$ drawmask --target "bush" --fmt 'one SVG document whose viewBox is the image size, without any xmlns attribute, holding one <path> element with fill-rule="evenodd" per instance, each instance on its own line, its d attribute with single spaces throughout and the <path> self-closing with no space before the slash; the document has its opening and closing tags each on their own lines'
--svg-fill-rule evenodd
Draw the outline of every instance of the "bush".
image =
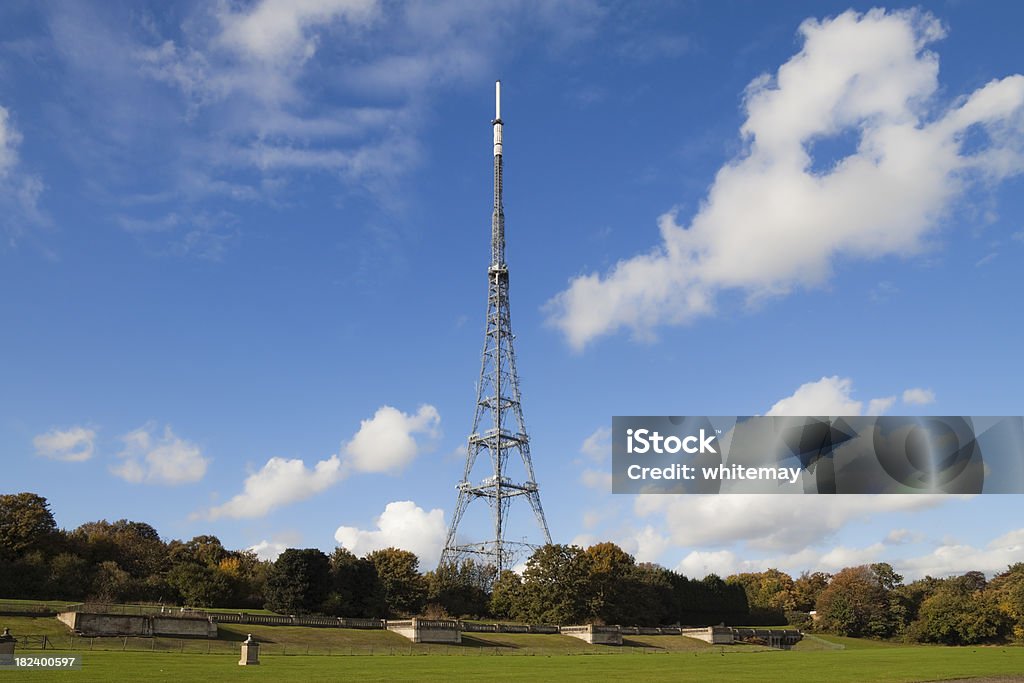
<svg viewBox="0 0 1024 683">
<path fill-rule="evenodd" d="M 810 614 L 807 612 L 791 610 L 784 613 L 787 624 L 801 630 L 808 630 L 812 628 L 813 624 L 813 620 Z"/>
</svg>

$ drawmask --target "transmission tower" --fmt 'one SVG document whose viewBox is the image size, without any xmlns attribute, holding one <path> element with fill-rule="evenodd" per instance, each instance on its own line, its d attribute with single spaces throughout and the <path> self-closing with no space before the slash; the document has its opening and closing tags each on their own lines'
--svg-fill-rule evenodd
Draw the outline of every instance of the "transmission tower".
<svg viewBox="0 0 1024 683">
<path fill-rule="evenodd" d="M 491 263 L 488 269 L 488 302 L 485 336 L 472 430 L 468 440 L 464 474 L 457 486 L 458 497 L 440 564 L 477 558 L 501 571 L 512 567 L 522 552 L 539 546 L 522 541 L 511 541 L 504 539 L 510 503 L 517 498 L 524 498 L 529 502 L 541 531 L 544 543 L 552 543 L 540 499 L 529 448 L 529 441 L 523 416 L 510 319 L 508 267 L 505 262 L 504 216 L 502 198 L 502 121 L 500 113 L 500 80 L 496 84 L 496 118 L 492 121 L 494 164 L 494 199 L 491 228 Z M 493 539 L 479 542 L 458 543 L 456 538 L 460 522 L 470 503 L 478 499 L 484 499 L 490 507 L 493 524 Z M 489 457 L 491 474 L 477 484 L 471 483 L 470 478 L 479 456 L 485 452 Z M 516 460 L 517 453 L 525 469 L 525 483 L 515 483 L 506 473 L 509 459 Z"/>
</svg>

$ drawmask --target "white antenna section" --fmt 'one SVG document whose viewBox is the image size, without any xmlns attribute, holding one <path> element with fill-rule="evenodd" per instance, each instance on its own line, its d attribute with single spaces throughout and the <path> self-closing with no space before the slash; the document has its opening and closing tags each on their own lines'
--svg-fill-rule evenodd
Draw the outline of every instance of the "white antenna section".
<svg viewBox="0 0 1024 683">
<path fill-rule="evenodd" d="M 499 79 L 495 85 L 496 117 L 492 123 L 494 132 L 493 134 L 494 142 L 494 156 L 502 156 L 502 127 L 503 123 L 501 119 L 500 107 L 501 93 L 501 83 Z"/>
</svg>

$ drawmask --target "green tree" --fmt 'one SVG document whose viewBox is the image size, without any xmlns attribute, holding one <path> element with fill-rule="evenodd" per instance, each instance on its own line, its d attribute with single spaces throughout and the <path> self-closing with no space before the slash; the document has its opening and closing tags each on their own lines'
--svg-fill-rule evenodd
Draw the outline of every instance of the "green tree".
<svg viewBox="0 0 1024 683">
<path fill-rule="evenodd" d="M 970 577 L 965 581 L 958 581 L 961 577 L 947 580 L 933 595 L 924 600 L 919 611 L 919 618 L 911 627 L 910 634 L 913 639 L 950 645 L 971 645 L 1000 639 L 1010 631 L 1011 625 L 1007 615 L 1001 611 L 994 595 L 978 590 L 970 590 L 976 577 Z"/>
<path fill-rule="evenodd" d="M 527 619 L 523 609 L 523 585 L 521 577 L 511 570 L 504 570 L 493 584 L 490 601 L 490 613 L 497 618 L 517 620 L 523 620 Z"/>
<path fill-rule="evenodd" d="M 274 565 L 270 562 L 262 561 L 251 551 L 230 551 L 217 565 L 217 569 L 226 579 L 230 587 L 230 607 L 261 607 L 265 601 L 264 596 L 266 589 L 267 578 Z"/>
<path fill-rule="evenodd" d="M 1024 640 L 1024 561 L 1010 566 L 1007 570 L 995 576 L 988 585 L 988 592 L 995 601 L 1001 612 L 1006 616 L 1012 629 L 1013 636 L 1019 640 Z"/>
<path fill-rule="evenodd" d="M 49 562 L 49 586 L 48 597 L 69 600 L 82 600 L 88 597 L 88 591 L 93 578 L 93 566 L 79 555 L 65 552 L 54 556 Z"/>
<path fill-rule="evenodd" d="M 168 574 L 167 581 L 170 586 L 177 591 L 185 605 L 199 607 L 227 606 L 231 601 L 232 595 L 231 584 L 228 576 L 217 568 L 193 562 L 185 562 L 174 565 Z"/>
<path fill-rule="evenodd" d="M 469 559 L 460 564 L 443 563 L 435 570 L 427 573 L 424 578 L 427 585 L 427 603 L 438 607 L 448 614 L 456 616 L 480 617 L 488 613 L 489 601 L 488 589 L 494 581 L 494 567 L 481 565 Z"/>
<path fill-rule="evenodd" d="M 795 609 L 794 581 L 789 575 L 776 569 L 769 569 L 762 572 L 752 573 L 743 573 L 731 576 L 726 579 L 726 584 L 741 585 L 746 593 L 748 605 L 755 621 L 762 623 L 772 623 L 782 620 L 784 612 Z"/>
<path fill-rule="evenodd" d="M 327 556 L 319 549 L 287 549 L 275 561 L 267 582 L 267 607 L 273 611 L 291 614 L 302 614 L 320 611 L 327 596 L 330 586 L 329 562 Z"/>
<path fill-rule="evenodd" d="M 887 637 L 895 633 L 896 625 L 889 609 L 889 597 L 875 573 L 867 565 L 844 569 L 835 575 L 827 588 L 820 594 L 816 605 L 821 626 L 824 630 L 847 636 L 861 637 L 865 636 Z"/>
<path fill-rule="evenodd" d="M 46 498 L 33 493 L 24 492 L 20 493 L 0 495 L 0 559 L 13 560 L 33 551 L 50 552 L 58 537 L 56 524 Z"/>
<path fill-rule="evenodd" d="M 520 612 L 524 617 L 533 622 L 560 624 L 577 624 L 586 620 L 589 614 L 591 559 L 580 547 L 573 545 L 549 544 L 538 548 L 529 559 L 523 575 L 522 599 Z"/>
<path fill-rule="evenodd" d="M 169 569 L 168 549 L 155 529 L 146 523 L 122 519 L 112 523 L 104 520 L 85 523 L 72 532 L 72 542 L 82 549 L 82 555 L 95 564 L 112 561 L 133 578 L 137 593 L 131 599 L 160 599 L 160 594 L 146 594 L 140 591 L 146 586 L 151 586 L 155 592 L 160 590 L 160 582 L 146 579 L 161 575 Z"/>
<path fill-rule="evenodd" d="M 637 587 L 633 580 L 633 572 L 636 566 L 634 558 L 613 543 L 605 542 L 590 546 L 585 550 L 590 570 L 590 584 L 588 588 L 590 617 L 595 621 L 610 624 L 636 624 L 638 619 L 636 607 Z"/>
<path fill-rule="evenodd" d="M 386 614 L 386 605 L 382 589 L 375 566 L 370 560 L 357 557 L 344 547 L 339 546 L 335 549 L 330 558 L 331 592 L 327 601 L 326 612 L 337 616 L 352 617 L 379 618 Z"/>
<path fill-rule="evenodd" d="M 885 562 L 871 564 L 870 568 L 880 586 L 886 591 L 890 591 L 903 586 L 903 576 L 897 573 L 891 564 Z"/>
<path fill-rule="evenodd" d="M 630 570 L 628 580 L 630 590 L 629 597 L 632 613 L 624 619 L 624 623 L 651 626 L 668 624 L 676 620 L 677 605 L 671 578 L 673 573 L 668 569 L 652 563 L 639 563 Z"/>
<path fill-rule="evenodd" d="M 94 600 L 109 603 L 119 603 L 133 599 L 136 594 L 136 586 L 130 574 L 119 567 L 115 561 L 103 561 L 97 568 L 93 580 L 89 597 Z"/>
<path fill-rule="evenodd" d="M 832 577 L 830 573 L 818 572 L 804 572 L 794 581 L 793 586 L 794 609 L 803 612 L 809 612 L 814 609 L 818 597 L 827 587 Z"/>
<path fill-rule="evenodd" d="M 374 565 L 384 596 L 389 616 L 394 615 L 417 615 L 424 607 L 427 589 L 426 582 L 419 572 L 419 561 L 417 556 L 412 552 L 392 547 L 371 552 L 365 557 Z"/>
</svg>

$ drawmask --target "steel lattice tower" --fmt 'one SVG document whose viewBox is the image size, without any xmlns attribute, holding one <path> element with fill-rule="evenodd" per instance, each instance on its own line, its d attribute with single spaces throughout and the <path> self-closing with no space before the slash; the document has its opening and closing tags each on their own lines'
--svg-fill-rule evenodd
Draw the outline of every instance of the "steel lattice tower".
<svg viewBox="0 0 1024 683">
<path fill-rule="evenodd" d="M 508 267 L 505 262 L 504 218 L 502 196 L 502 121 L 500 113 L 500 80 L 496 84 L 496 118 L 492 121 L 494 161 L 494 198 L 491 229 L 491 263 L 488 269 L 488 302 L 485 336 L 472 430 L 468 438 L 466 463 L 463 478 L 457 485 L 458 498 L 440 563 L 456 563 L 472 557 L 480 558 L 500 571 L 510 568 L 521 551 L 538 547 L 530 543 L 505 540 L 505 530 L 510 504 L 515 498 L 524 497 L 532 508 L 543 536 L 543 542 L 550 544 L 551 540 L 540 499 L 529 448 L 529 441 L 523 416 L 510 319 Z M 493 520 L 494 539 L 481 542 L 459 544 L 456 540 L 458 528 L 468 505 L 475 499 L 485 499 L 490 506 Z M 472 471 L 481 453 L 488 454 L 493 472 L 478 484 L 469 482 Z M 508 460 L 519 454 L 525 469 L 525 483 L 516 483 L 505 474 Z"/>
</svg>

